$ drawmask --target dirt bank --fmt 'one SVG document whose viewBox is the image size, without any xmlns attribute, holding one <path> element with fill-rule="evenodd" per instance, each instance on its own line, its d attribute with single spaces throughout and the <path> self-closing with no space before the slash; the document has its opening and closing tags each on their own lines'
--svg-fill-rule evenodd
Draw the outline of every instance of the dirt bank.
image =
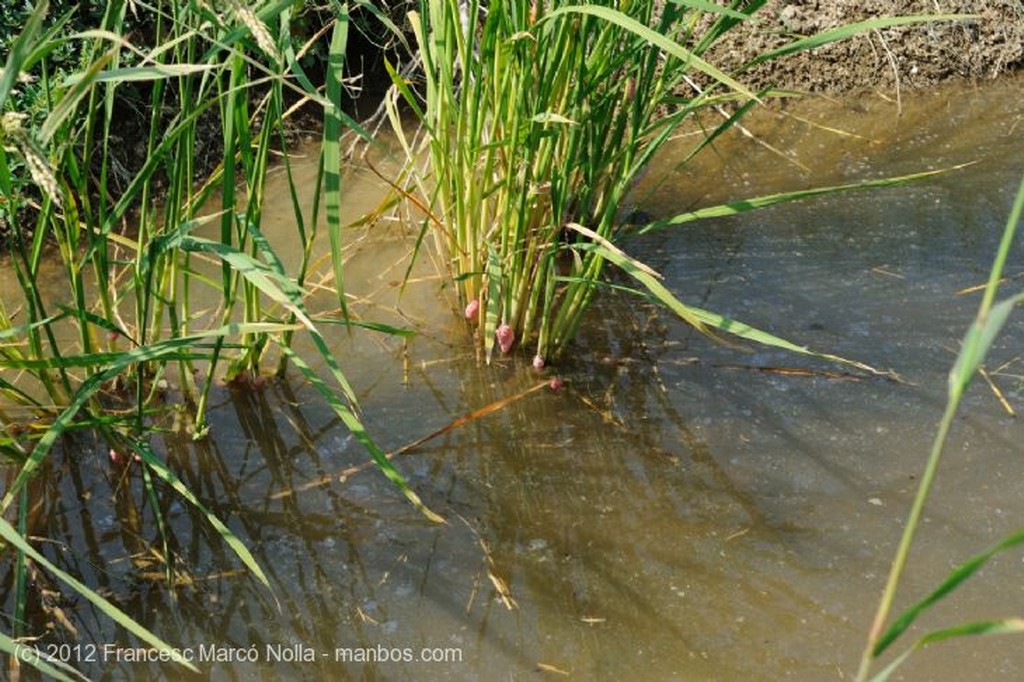
<svg viewBox="0 0 1024 682">
<path fill-rule="evenodd" d="M 979 82 L 1024 68 L 1024 0 L 768 0 L 749 23 L 734 30 L 708 53 L 709 61 L 728 70 L 755 56 L 799 38 L 873 17 L 939 13 L 976 14 L 977 19 L 910 25 L 869 32 L 810 52 L 787 57 L 749 72 L 743 79 L 746 84 L 758 87 L 773 85 L 806 91 L 837 93 L 865 89 L 888 91 L 927 87 L 955 79 Z"/>
</svg>

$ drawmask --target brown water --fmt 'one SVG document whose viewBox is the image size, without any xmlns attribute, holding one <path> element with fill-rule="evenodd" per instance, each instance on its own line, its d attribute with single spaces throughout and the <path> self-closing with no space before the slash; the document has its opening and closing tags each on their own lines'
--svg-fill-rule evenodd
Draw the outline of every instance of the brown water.
<svg viewBox="0 0 1024 682">
<path fill-rule="evenodd" d="M 40 481 L 48 554 L 178 647 L 215 659 L 254 646 L 254 661 L 201 663 L 209 679 L 535 679 L 646 680 L 851 679 L 944 401 L 946 373 L 979 298 L 956 292 L 984 281 L 1024 166 L 1024 82 L 906 98 L 901 119 L 892 104 L 869 96 L 852 104 L 809 102 L 790 111 L 861 136 L 841 138 L 789 117 L 763 116 L 750 127 L 809 170 L 794 166 L 739 135 L 724 139 L 715 154 L 646 192 L 691 142 L 682 138 L 638 193 L 641 209 L 657 216 L 736 197 L 978 161 L 972 168 L 903 188 L 805 202 L 637 238 L 628 249 L 660 272 L 683 299 L 767 329 L 802 344 L 898 370 L 909 383 L 776 373 L 781 366 L 828 372 L 836 368 L 757 347 L 747 352 L 711 344 L 665 314 L 621 294 L 602 297 L 586 322 L 575 356 L 557 369 L 566 389 L 537 391 L 397 458 L 398 467 L 427 504 L 449 520 L 439 527 L 422 519 L 373 468 L 338 481 L 338 473 L 368 457 L 308 386 L 295 378 L 257 392 L 219 392 L 209 439 L 196 443 L 175 434 L 154 443 L 192 490 L 241 537 L 267 572 L 272 592 L 244 573 L 216 532 L 171 493 L 162 498 L 184 585 L 172 594 L 148 562 L 131 556 L 159 538 L 147 511 L 141 527 L 124 520 L 140 499 L 138 470 L 123 480 L 98 443 L 82 436 L 59 473 Z M 386 450 L 401 447 L 469 412 L 544 381 L 520 357 L 481 367 L 428 265 L 398 300 L 410 228 L 383 222 L 353 236 L 347 279 L 357 313 L 420 331 L 409 343 L 365 331 L 335 338 L 336 355 L 359 394 L 370 430 Z M 1022 428 L 981 381 L 972 387 L 953 434 L 897 606 L 925 593 L 956 563 L 1023 525 Z M 913 656 L 902 679 L 1013 679 L 1024 662 L 1018 639 L 995 638 L 943 644 Z M 1019 615 L 1024 607 L 1021 553 L 1000 556 L 968 586 L 923 618 L 919 632 L 968 620 Z M 82 667 L 94 679 L 179 678 L 168 668 L 125 660 L 102 645 L 124 640 L 83 600 L 63 605 L 95 659 Z M 1022 408 L 1019 316 L 996 343 L 987 366 L 1012 407 Z M 349 175 L 352 217 L 372 206 L 381 191 L 373 176 L 354 168 Z M 346 657 L 420 656 L 427 648 L 447 662 L 345 662 Z M 288 234 L 290 206 L 265 211 Z M 1008 272 L 1021 271 L 1018 245 Z"/>
</svg>

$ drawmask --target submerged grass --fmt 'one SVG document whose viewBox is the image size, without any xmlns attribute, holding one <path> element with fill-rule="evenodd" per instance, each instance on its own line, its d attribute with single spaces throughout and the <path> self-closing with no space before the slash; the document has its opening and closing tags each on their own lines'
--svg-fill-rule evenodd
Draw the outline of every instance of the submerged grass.
<svg viewBox="0 0 1024 682">
<path fill-rule="evenodd" d="M 532 349 L 535 367 L 566 354 L 594 293 L 603 285 L 606 264 L 611 263 L 636 281 L 645 296 L 654 298 L 695 327 L 706 332 L 723 331 L 778 347 L 800 348 L 777 337 L 686 305 L 660 284 L 658 275 L 626 254 L 620 247 L 625 238 L 643 231 L 627 224 L 622 211 L 630 192 L 653 156 L 680 127 L 711 106 L 734 105 L 737 113 L 706 135 L 694 154 L 737 123 L 746 111 L 776 94 L 769 90 L 755 93 L 743 85 L 738 75 L 756 64 L 884 26 L 956 18 L 949 15 L 882 18 L 798 40 L 754 59 L 729 75 L 704 59 L 705 53 L 732 28 L 749 19 L 765 2 L 732 2 L 727 6 L 689 0 L 667 3 L 622 0 L 609 7 L 552 0 L 526 3 L 426 0 L 409 17 L 423 69 L 419 86 L 392 70 L 391 122 L 408 157 L 407 186 L 430 209 L 422 234 L 433 233 L 436 249 L 451 274 L 467 318 L 477 327 L 480 348 L 489 362 L 496 347 L 504 354 L 516 346 Z M 707 209 L 702 213 L 739 212 L 811 195 L 801 192 Z M 395 103 L 403 99 L 421 124 L 422 141 L 407 137 Z M 681 224 L 695 215 L 650 225 L 647 230 Z M 875 186 L 898 184 L 921 175 L 868 183 Z"/>
</svg>

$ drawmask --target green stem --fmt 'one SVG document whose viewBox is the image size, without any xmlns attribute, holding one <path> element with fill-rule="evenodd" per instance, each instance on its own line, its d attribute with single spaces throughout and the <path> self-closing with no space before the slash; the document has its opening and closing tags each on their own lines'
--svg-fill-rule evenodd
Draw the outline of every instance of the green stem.
<svg viewBox="0 0 1024 682">
<path fill-rule="evenodd" d="M 862 682 L 867 679 L 871 663 L 874 658 L 876 645 L 883 632 L 895 595 L 898 585 L 906 564 L 920 518 L 937 471 L 945 441 L 959 405 L 959 397 L 948 401 L 939 429 L 935 437 L 927 463 L 895 556 L 893 560 L 886 585 L 870 631 L 868 641 L 862 656 L 857 677 L 858 682 Z"/>
</svg>

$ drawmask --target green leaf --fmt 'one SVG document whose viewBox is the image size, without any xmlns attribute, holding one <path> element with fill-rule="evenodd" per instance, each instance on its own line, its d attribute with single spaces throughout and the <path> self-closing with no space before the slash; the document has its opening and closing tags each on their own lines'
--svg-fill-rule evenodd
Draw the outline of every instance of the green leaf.
<svg viewBox="0 0 1024 682">
<path fill-rule="evenodd" d="M 212 253 L 219 257 L 263 293 L 295 315 L 297 319 L 310 329 L 316 327 L 301 305 L 302 291 L 292 280 L 282 273 L 228 244 L 199 237 L 180 235 L 177 240 L 172 240 L 169 246 L 177 246 L 185 251 Z"/>
<path fill-rule="evenodd" d="M 147 443 L 132 439 L 130 444 L 134 452 L 138 453 L 144 464 L 182 497 L 202 513 L 210 524 L 220 535 L 247 567 L 267 588 L 272 589 L 269 582 L 256 560 L 238 537 L 215 515 L 204 505 L 195 496 L 181 480 L 167 467 L 165 463 L 159 460 Z"/>
<path fill-rule="evenodd" d="M 749 19 L 748 15 L 736 11 L 732 9 L 715 4 L 706 0 L 671 0 L 674 4 L 692 8 L 703 12 L 719 14 L 743 21 Z"/>
<path fill-rule="evenodd" d="M 93 80 L 101 82 L 146 82 L 167 79 L 174 79 L 198 73 L 211 72 L 221 67 L 217 65 L 195 64 L 162 64 L 149 66 L 131 67 L 125 67 L 107 70 L 97 74 Z M 66 84 L 77 84 L 86 76 L 81 74 L 76 74 L 66 78 Z"/>
<path fill-rule="evenodd" d="M 320 394 L 349 430 L 370 454 L 377 465 L 384 474 L 423 515 L 433 522 L 445 523 L 445 519 L 429 509 L 409 486 L 391 462 L 370 436 L 356 414 L 336 396 L 311 367 L 290 348 L 282 346 L 282 351 Z"/>
<path fill-rule="evenodd" d="M 597 5 L 584 5 L 582 6 L 567 6 L 561 7 L 544 16 L 541 21 L 547 21 L 570 13 L 587 14 L 601 18 L 635 34 L 656 47 L 688 64 L 722 84 L 750 99 L 756 99 L 756 94 L 720 70 L 677 43 L 617 10 Z"/>
<path fill-rule="evenodd" d="M 344 316 L 348 316 L 343 287 L 343 271 L 341 205 L 341 164 L 340 139 L 342 132 L 342 98 L 343 92 L 342 79 L 347 43 L 349 19 L 347 9 L 343 4 L 336 19 L 329 50 L 326 78 L 326 94 L 330 104 L 324 108 L 324 129 L 322 143 L 322 158 L 325 192 L 325 208 L 332 263 L 338 302 Z"/>
<path fill-rule="evenodd" d="M 69 116 L 75 112 L 81 99 L 85 97 L 91 87 L 98 79 L 100 71 L 113 59 L 114 53 L 110 51 L 92 63 L 82 76 L 64 95 L 47 117 L 39 132 L 39 139 L 42 144 L 47 144 L 51 138 Z"/>
<path fill-rule="evenodd" d="M 196 673 L 200 673 L 197 668 L 182 658 L 178 651 L 131 618 L 113 604 L 85 585 L 50 562 L 24 539 L 6 519 L 0 517 L 0 536 L 16 549 L 22 552 L 54 575 L 92 603 L 111 619 L 144 642 L 158 650 L 169 652 L 173 660 Z"/>
<path fill-rule="evenodd" d="M 810 50 L 834 42 L 840 41 L 864 32 L 909 24 L 978 19 L 981 15 L 967 14 L 935 14 L 892 17 L 879 17 L 846 25 L 795 41 L 774 50 L 759 55 L 741 67 L 738 72 L 743 72 L 761 63 L 799 52 Z"/>
<path fill-rule="evenodd" d="M 974 321 L 966 334 L 956 361 L 949 374 L 949 390 L 951 395 L 960 396 L 967 387 L 978 368 L 984 360 L 991 345 L 1001 330 L 1014 307 L 1024 300 L 1024 294 L 1020 294 L 996 304 L 985 314 Z"/>
<path fill-rule="evenodd" d="M 979 570 L 993 557 L 1007 550 L 1024 544 L 1024 531 L 1018 531 L 997 544 L 956 567 L 933 592 L 903 612 L 892 624 L 875 645 L 872 653 L 876 657 L 880 655 L 911 625 L 922 612 L 948 595 Z"/>
<path fill-rule="evenodd" d="M 486 271 L 487 293 L 487 301 L 481 301 L 481 306 L 485 307 L 484 326 L 484 341 L 486 362 L 490 363 L 492 357 L 496 331 L 499 325 L 499 315 L 501 311 L 501 299 L 503 284 L 503 269 L 496 250 L 492 244 L 488 243 L 488 258 Z"/>
<path fill-rule="evenodd" d="M 550 123 L 568 124 L 573 125 L 578 125 L 578 122 L 553 112 L 543 112 L 533 116 L 532 119 L 533 122 L 545 124 Z"/>
<path fill-rule="evenodd" d="M 642 284 L 655 300 L 676 314 L 682 319 L 704 333 L 710 327 L 760 344 L 851 366 L 878 376 L 890 376 L 891 374 L 876 369 L 864 363 L 835 355 L 814 351 L 730 318 L 685 304 L 673 295 L 660 281 L 660 275 L 648 266 L 627 255 L 608 241 L 587 228 L 570 222 L 567 227 L 591 239 L 591 243 L 579 244 L 579 248 L 594 250 Z"/>
<path fill-rule="evenodd" d="M 774 194 L 708 207 L 669 218 L 653 221 L 637 231 L 638 235 L 670 227 L 677 226 L 703 219 L 730 216 L 789 202 L 848 191 L 898 186 L 970 166 L 977 162 L 969 162 L 942 169 L 911 174 L 889 178 L 865 181 L 854 183 Z"/>
<path fill-rule="evenodd" d="M 1014 634 L 1024 632 L 1024 619 L 1018 618 L 1008 618 L 1006 619 L 966 623 L 941 630 L 931 632 L 923 637 L 894 660 L 873 678 L 871 682 L 885 682 L 891 675 L 911 654 L 930 644 L 957 637 Z"/>
<path fill-rule="evenodd" d="M 48 1 L 44 0 L 37 4 L 29 15 L 23 28 L 11 45 L 7 60 L 3 69 L 0 73 L 0 111 L 4 111 L 7 99 L 20 74 L 23 65 L 39 33 L 49 5 Z"/>
</svg>

